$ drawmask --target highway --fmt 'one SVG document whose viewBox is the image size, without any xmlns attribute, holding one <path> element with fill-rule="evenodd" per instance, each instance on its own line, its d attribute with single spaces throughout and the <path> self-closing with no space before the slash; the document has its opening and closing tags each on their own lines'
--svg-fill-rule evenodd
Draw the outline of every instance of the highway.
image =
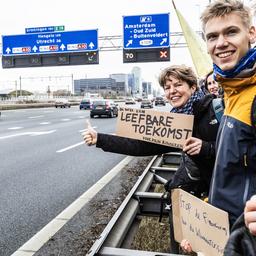
<svg viewBox="0 0 256 256">
<path fill-rule="evenodd" d="M 126 156 L 104 152 L 100 149 L 84 145 L 81 133 L 85 128 L 86 120 L 89 116 L 89 111 L 79 110 L 77 105 L 68 109 L 62 109 L 48 108 L 2 111 L 0 122 L 0 205 L 0 256 L 8 256 L 15 251 L 96 182 Z M 98 132 L 115 133 L 116 118 L 96 118 L 91 120 L 91 124 Z"/>
</svg>

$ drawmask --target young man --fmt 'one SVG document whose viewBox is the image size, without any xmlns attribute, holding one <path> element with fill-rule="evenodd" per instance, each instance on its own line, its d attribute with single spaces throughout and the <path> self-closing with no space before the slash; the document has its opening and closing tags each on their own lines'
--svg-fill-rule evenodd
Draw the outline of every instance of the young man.
<svg viewBox="0 0 256 256">
<path fill-rule="evenodd" d="M 210 189 L 209 202 L 213 205 L 228 212 L 231 226 L 243 212 L 247 200 L 254 194 L 256 194 L 256 134 L 254 109 L 256 108 L 256 49 L 252 49 L 251 46 L 255 41 L 256 33 L 255 28 L 251 22 L 250 10 L 237 0 L 217 0 L 208 6 L 202 14 L 201 18 L 208 51 L 213 61 L 214 72 L 215 78 L 224 91 L 225 110 L 218 134 L 216 145 L 216 160 Z"/>
<path fill-rule="evenodd" d="M 256 219 L 248 219 L 248 212 L 256 213 L 256 208 L 245 208 L 246 201 L 254 194 L 256 194 L 256 95 L 256 49 L 251 49 L 251 44 L 255 43 L 256 33 L 255 28 L 252 24 L 250 11 L 240 0 L 216 0 L 205 9 L 201 16 L 202 25 L 207 45 L 208 52 L 212 59 L 215 79 L 224 91 L 225 110 L 218 133 L 216 144 L 216 158 L 209 195 L 209 203 L 228 212 L 231 227 L 237 218 L 245 211 L 245 221 L 255 224 Z M 192 248 L 188 240 L 184 239 L 181 244 L 184 251 L 191 252 Z M 232 255 L 226 253 L 223 255 Z"/>
</svg>

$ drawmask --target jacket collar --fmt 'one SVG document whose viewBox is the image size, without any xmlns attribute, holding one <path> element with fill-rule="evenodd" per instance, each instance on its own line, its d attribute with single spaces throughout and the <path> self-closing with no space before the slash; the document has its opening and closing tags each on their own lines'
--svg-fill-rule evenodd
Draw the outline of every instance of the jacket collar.
<svg viewBox="0 0 256 256">
<path fill-rule="evenodd" d="M 231 91 L 235 91 L 237 92 L 253 85 L 255 86 L 256 84 L 256 63 L 252 69 L 245 70 L 239 74 L 234 78 L 224 78 L 218 75 L 216 76 L 216 80 L 223 89 L 226 92 Z"/>
</svg>

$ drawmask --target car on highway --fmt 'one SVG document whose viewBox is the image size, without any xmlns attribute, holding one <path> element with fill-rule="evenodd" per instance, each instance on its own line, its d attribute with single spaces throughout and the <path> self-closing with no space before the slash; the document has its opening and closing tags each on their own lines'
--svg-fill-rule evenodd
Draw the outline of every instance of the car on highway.
<svg viewBox="0 0 256 256">
<path fill-rule="evenodd" d="M 142 97 L 136 96 L 135 99 L 135 101 L 140 102 L 142 101 Z"/>
<path fill-rule="evenodd" d="M 117 117 L 118 115 L 118 104 L 111 100 L 94 100 L 92 106 L 92 107 L 90 111 L 90 117 L 93 118 L 96 116 L 100 117 L 103 116 L 107 116 L 111 118 L 115 116 Z"/>
<path fill-rule="evenodd" d="M 160 105 L 161 105 L 165 106 L 166 104 L 165 99 L 162 97 L 156 97 L 155 100 L 155 106 Z"/>
<path fill-rule="evenodd" d="M 82 99 L 82 100 L 79 105 L 79 108 L 80 110 L 85 109 L 91 109 L 92 107 L 93 102 L 92 99 Z"/>
<path fill-rule="evenodd" d="M 151 100 L 147 99 L 143 99 L 141 102 L 141 108 L 153 108 L 153 102 Z"/>
<path fill-rule="evenodd" d="M 136 104 L 136 101 L 132 98 L 126 98 L 125 103 L 126 104 Z"/>
<path fill-rule="evenodd" d="M 66 107 L 70 108 L 71 106 L 70 101 L 69 103 L 68 99 L 62 98 L 58 98 L 60 99 L 56 99 L 55 102 L 55 107 L 58 108 L 58 107 L 62 108 L 66 108 Z"/>
</svg>

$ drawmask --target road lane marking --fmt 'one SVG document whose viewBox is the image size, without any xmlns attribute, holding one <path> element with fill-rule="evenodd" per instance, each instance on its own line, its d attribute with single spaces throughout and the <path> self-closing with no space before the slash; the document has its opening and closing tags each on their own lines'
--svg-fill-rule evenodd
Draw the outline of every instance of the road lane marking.
<svg viewBox="0 0 256 256">
<path fill-rule="evenodd" d="M 42 125 L 46 125 L 51 123 L 49 122 L 42 122 L 38 124 Z"/>
<path fill-rule="evenodd" d="M 19 136 L 27 135 L 30 133 L 26 132 L 25 133 L 21 133 L 10 135 L 0 137 L 0 141 L 2 139 L 5 139 Z"/>
<path fill-rule="evenodd" d="M 87 131 L 89 129 L 84 129 L 82 130 L 78 131 L 81 133 Z M 92 128 L 97 129 L 97 126 L 92 126 Z"/>
<path fill-rule="evenodd" d="M 61 119 L 61 121 L 68 121 L 72 120 L 67 118 L 65 119 Z"/>
<path fill-rule="evenodd" d="M 44 115 L 38 115 L 40 116 L 35 116 L 27 117 L 30 119 L 34 119 L 44 117 Z"/>
<path fill-rule="evenodd" d="M 56 130 L 51 130 L 51 131 L 35 132 L 29 132 L 19 133 L 11 135 L 4 136 L 0 137 L 0 141 L 1 139 L 5 139 L 15 137 L 27 135 L 34 136 L 38 136 L 43 135 L 50 134 L 54 132 L 56 132 Z"/>
<path fill-rule="evenodd" d="M 37 136 L 49 134 L 56 132 L 56 130 L 50 130 L 50 131 L 36 132 L 31 132 L 30 135 L 33 136 Z"/>
<path fill-rule="evenodd" d="M 70 146 L 56 151 L 56 153 L 61 153 L 76 147 L 81 145 L 86 143 L 83 141 L 81 142 L 80 142 Z"/>
<path fill-rule="evenodd" d="M 56 151 L 56 153 L 61 153 L 74 148 L 79 146 L 85 143 L 84 141 L 82 142 L 80 142 L 75 144 L 62 149 Z M 79 133 L 81 133 L 86 131 L 89 129 L 82 129 L 84 130 L 80 130 Z M 93 126 L 94 129 L 98 127 L 94 126 Z"/>
<path fill-rule="evenodd" d="M 51 221 L 39 231 L 31 238 L 10 256 L 32 256 L 47 242 L 76 214 L 104 187 L 129 163 L 134 157 L 130 156 L 127 156 L 120 162 L 114 167 L 104 176 L 96 183 L 91 187 L 83 194 Z"/>
<path fill-rule="evenodd" d="M 16 130 L 24 128 L 25 127 L 12 127 L 8 128 L 8 130 Z"/>
</svg>

